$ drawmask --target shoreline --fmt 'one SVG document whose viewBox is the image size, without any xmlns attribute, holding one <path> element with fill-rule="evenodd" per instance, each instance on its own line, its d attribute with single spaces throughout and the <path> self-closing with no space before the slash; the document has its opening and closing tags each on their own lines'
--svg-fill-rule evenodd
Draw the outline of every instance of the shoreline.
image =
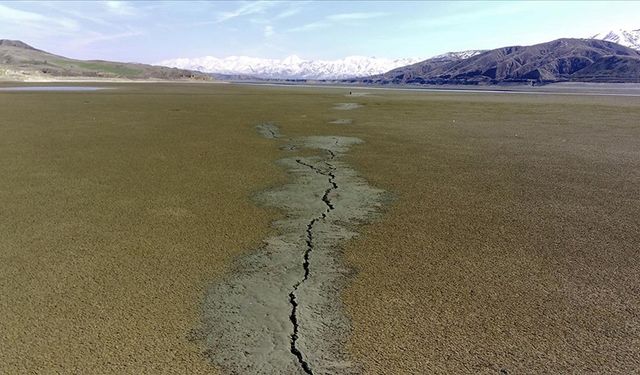
<svg viewBox="0 0 640 375">
<path fill-rule="evenodd" d="M 523 85 L 494 85 L 482 86 L 450 85 L 436 86 L 432 85 L 418 86 L 390 86 L 310 83 L 298 83 L 271 81 L 220 81 L 214 80 L 210 81 L 194 80 L 141 80 L 119 79 L 92 79 L 54 79 L 32 80 L 0 80 L 0 87 L 22 87 L 37 84 L 108 84 L 192 84 L 201 85 L 214 84 L 252 86 L 283 87 L 318 88 L 354 90 L 401 91 L 419 93 L 439 93 L 508 94 L 548 95 L 601 96 L 640 97 L 640 84 L 632 83 L 593 83 L 563 82 L 534 87 Z"/>
</svg>

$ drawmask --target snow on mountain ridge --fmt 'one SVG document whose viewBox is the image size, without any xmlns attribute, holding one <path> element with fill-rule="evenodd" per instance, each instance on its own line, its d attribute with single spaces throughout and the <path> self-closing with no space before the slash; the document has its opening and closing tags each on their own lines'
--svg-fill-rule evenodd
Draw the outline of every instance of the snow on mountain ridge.
<svg viewBox="0 0 640 375">
<path fill-rule="evenodd" d="M 159 65 L 199 71 L 203 72 L 230 75 L 243 75 L 269 79 L 340 79 L 370 76 L 385 73 L 394 69 L 424 61 L 424 59 L 406 58 L 392 59 L 358 56 L 350 56 L 336 60 L 305 60 L 294 54 L 283 59 L 267 59 L 244 56 L 232 56 L 224 58 L 218 58 L 211 56 L 195 58 L 179 58 L 162 61 L 156 65 Z M 590 39 L 599 39 L 614 42 L 640 51 L 640 29 L 632 30 L 619 29 L 593 35 Z M 462 60 L 475 56 L 486 51 L 482 50 L 467 50 L 469 51 L 449 52 L 429 58 L 431 59 L 457 61 Z"/>
<path fill-rule="evenodd" d="M 620 44 L 624 46 L 638 50 L 640 50 L 640 29 L 632 30 L 616 29 L 618 30 L 611 30 L 607 32 L 599 33 L 594 35 L 589 39 L 598 39 L 612 42 Z"/>
<path fill-rule="evenodd" d="M 339 79 L 373 75 L 383 73 L 398 67 L 415 63 L 422 60 L 413 58 L 392 59 L 358 56 L 350 56 L 336 60 L 304 60 L 294 54 L 283 59 L 266 59 L 243 56 L 232 56 L 220 59 L 212 56 L 196 58 L 179 58 L 162 61 L 158 65 L 194 70 L 211 73 L 234 75 L 248 75 L 260 78 L 281 79 Z"/>
<path fill-rule="evenodd" d="M 486 52 L 486 50 L 464 50 L 466 51 L 450 52 L 431 57 L 431 59 L 447 60 L 463 60 L 477 55 L 481 53 Z"/>
</svg>

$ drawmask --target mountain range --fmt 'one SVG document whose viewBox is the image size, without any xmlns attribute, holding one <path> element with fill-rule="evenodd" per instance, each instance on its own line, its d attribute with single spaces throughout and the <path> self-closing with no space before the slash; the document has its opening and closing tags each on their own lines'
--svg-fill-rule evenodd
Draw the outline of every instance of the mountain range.
<svg viewBox="0 0 640 375">
<path fill-rule="evenodd" d="M 214 77 L 232 80 L 258 79 L 277 80 L 327 81 L 348 83 L 377 84 L 494 84 L 532 82 L 545 83 L 563 81 L 609 82 L 640 82 L 640 29 L 634 30 L 615 30 L 596 34 L 586 39 L 574 39 L 566 38 L 530 46 L 511 46 L 488 50 L 474 50 L 445 53 L 425 60 L 409 58 L 403 59 L 391 59 L 355 56 L 337 60 L 307 60 L 294 56 L 283 59 L 262 59 L 243 56 L 235 56 L 222 59 L 210 57 L 191 59 L 174 59 L 161 62 L 164 66 L 96 60 L 87 61 L 72 59 L 42 51 L 20 41 L 0 40 L 0 80 L 41 80 L 79 78 L 99 79 L 208 80 Z"/>
<path fill-rule="evenodd" d="M 243 56 L 233 56 L 221 59 L 211 56 L 190 59 L 186 58 L 180 58 L 162 61 L 157 65 L 193 70 L 210 73 L 221 78 L 241 78 L 299 80 L 331 80 L 370 76 L 384 73 L 396 68 L 417 63 L 424 59 L 410 58 L 392 59 L 358 56 L 350 56 L 343 59 L 331 60 L 306 60 L 293 55 L 283 59 L 266 59 Z M 443 61 L 458 61 L 485 51 L 481 50 L 468 50 L 470 51 L 451 52 L 432 57 Z"/>
<path fill-rule="evenodd" d="M 187 69 L 210 73 L 227 78 L 285 79 L 294 80 L 332 80 L 371 76 L 385 73 L 394 69 L 424 61 L 425 59 L 411 58 L 391 59 L 357 56 L 352 56 L 337 60 L 308 60 L 294 55 L 283 59 L 266 59 L 243 56 L 233 56 L 225 58 L 219 58 L 211 56 L 196 58 L 179 58 L 161 61 L 158 65 Z M 598 39 L 613 42 L 628 47 L 640 50 L 640 29 L 638 30 L 614 30 L 595 34 L 589 39 Z M 486 50 L 468 50 L 470 51 L 450 52 L 432 57 L 426 60 L 431 63 L 457 61 L 476 56 Z"/>
<path fill-rule="evenodd" d="M 125 63 L 96 60 L 89 61 L 72 59 L 42 51 L 20 41 L 0 39 L 0 80 L 17 80 L 21 81 L 79 78 L 158 80 L 211 80 L 210 76 L 204 73 L 188 70 L 134 63 Z"/>
<path fill-rule="evenodd" d="M 343 59 L 333 60 L 308 60 L 302 59 L 295 55 L 282 59 L 266 59 L 243 56 L 233 56 L 221 59 L 211 56 L 190 59 L 186 58 L 180 58 L 162 61 L 157 65 L 194 70 L 221 75 L 228 75 L 252 77 L 262 79 L 297 79 L 314 80 L 339 79 L 373 75 L 385 72 L 401 66 L 417 63 L 420 59 L 407 58 L 403 59 L 391 59 L 357 56 L 350 56 Z"/>
<path fill-rule="evenodd" d="M 371 84 L 496 84 L 533 82 L 546 83 L 564 81 L 597 82 L 640 82 L 640 52 L 616 43 L 594 39 L 570 39 L 566 38 L 530 46 L 510 46 L 483 52 L 468 58 L 456 61 L 449 61 L 433 58 L 411 65 L 395 69 L 383 74 L 354 81 Z"/>
</svg>

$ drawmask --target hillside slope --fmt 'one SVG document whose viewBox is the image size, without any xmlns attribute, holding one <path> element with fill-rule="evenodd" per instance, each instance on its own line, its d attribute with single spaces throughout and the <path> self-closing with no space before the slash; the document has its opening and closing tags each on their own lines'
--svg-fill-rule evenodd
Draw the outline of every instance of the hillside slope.
<svg viewBox="0 0 640 375">
<path fill-rule="evenodd" d="M 52 54 L 32 47 L 20 41 L 6 40 L 0 40 L 0 80 L 34 80 L 76 78 L 125 79 L 132 79 L 143 80 L 147 79 L 170 80 L 207 80 L 211 79 L 208 75 L 194 71 L 133 63 L 125 63 L 96 60 L 87 61 L 72 59 Z"/>
<path fill-rule="evenodd" d="M 392 84 L 491 84 L 515 82 L 545 82 L 572 81 L 595 82 L 640 82 L 640 52 L 611 42 L 587 39 L 559 39 L 550 42 L 529 46 L 515 46 L 500 48 L 484 52 L 466 59 L 455 61 L 443 61 L 436 59 L 429 59 L 419 63 L 395 69 L 384 74 L 359 80 L 365 83 Z"/>
</svg>

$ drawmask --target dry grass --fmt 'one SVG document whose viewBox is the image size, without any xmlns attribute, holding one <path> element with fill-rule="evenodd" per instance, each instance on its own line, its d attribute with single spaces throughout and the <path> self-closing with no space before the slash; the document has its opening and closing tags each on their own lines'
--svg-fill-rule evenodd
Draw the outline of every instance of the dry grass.
<svg viewBox="0 0 640 375">
<path fill-rule="evenodd" d="M 331 110 L 336 103 L 348 102 L 344 90 L 218 85 L 129 85 L 117 91 L 90 93 L 0 93 L 0 295 L 0 373 L 202 373 L 212 370 L 197 346 L 188 341 L 189 330 L 198 324 L 201 299 L 206 286 L 227 271 L 231 260 L 266 237 L 275 212 L 254 206 L 252 193 L 283 181 L 283 171 L 272 162 L 284 155 L 273 142 L 255 135 L 255 124 L 276 121 L 284 135 L 356 135 L 368 143 L 355 147 L 347 159 L 375 186 L 393 192 L 396 198 L 381 221 L 367 226 L 347 248 L 348 261 L 359 271 L 343 298 L 355 325 L 350 349 L 369 373 L 475 373 L 632 372 L 640 367 L 640 286 L 640 221 L 637 188 L 640 183 L 640 101 L 636 98 L 468 94 L 421 94 L 377 91 L 352 100 L 366 106 L 349 111 Z M 337 117 L 354 119 L 351 125 L 328 124 Z"/>
<path fill-rule="evenodd" d="M 247 249 L 254 248 L 266 234 L 271 219 L 268 212 L 255 206 L 248 197 L 279 177 L 282 171 L 272 162 L 278 155 L 272 143 L 255 135 L 253 125 L 261 112 L 246 113 L 242 93 L 214 90 L 213 95 L 197 95 L 198 88 L 163 86 L 148 90 L 146 86 L 132 86 L 127 91 L 95 94 L 0 94 L 0 158 L 0 234 L 0 373 L 210 373 L 212 369 L 201 354 L 202 349 L 186 339 L 200 317 L 200 301 L 208 282 L 225 272 L 231 259 Z"/>
<path fill-rule="evenodd" d="M 367 110 L 354 114 L 353 134 L 369 142 L 354 154 L 354 162 L 373 185 L 395 192 L 397 199 L 381 222 L 369 226 L 362 237 L 348 248 L 348 258 L 360 273 L 345 296 L 355 327 L 351 348 L 373 373 L 631 373 L 640 368 L 638 341 L 640 330 L 640 198 L 640 99 L 608 98 L 465 95 L 413 95 L 396 93 L 367 99 Z"/>
</svg>

